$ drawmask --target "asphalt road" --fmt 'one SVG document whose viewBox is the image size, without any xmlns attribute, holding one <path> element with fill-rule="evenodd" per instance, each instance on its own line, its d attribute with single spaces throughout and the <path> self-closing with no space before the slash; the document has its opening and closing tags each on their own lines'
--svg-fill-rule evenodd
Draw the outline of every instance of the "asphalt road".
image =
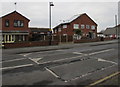
<svg viewBox="0 0 120 87">
<path fill-rule="evenodd" d="M 105 41 L 107 42 L 103 42 L 79 44 L 66 45 L 45 47 L 40 48 L 38 47 L 28 48 L 8 49 L 3 50 L 1 64 L 2 64 L 2 68 L 0 68 L 1 71 L 2 69 L 2 81 L 3 85 L 82 85 L 89 86 L 93 83 L 99 80 L 107 77 L 117 72 L 118 72 L 118 45 L 117 41 Z M 117 83 L 113 85 L 118 85 Z"/>
</svg>

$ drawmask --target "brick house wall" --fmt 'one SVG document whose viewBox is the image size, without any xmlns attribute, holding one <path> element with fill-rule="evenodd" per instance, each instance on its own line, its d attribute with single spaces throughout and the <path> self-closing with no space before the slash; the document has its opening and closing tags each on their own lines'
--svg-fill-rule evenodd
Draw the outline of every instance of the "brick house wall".
<svg viewBox="0 0 120 87">
<path fill-rule="evenodd" d="M 78 24 L 79 26 L 79 30 L 80 28 L 83 34 L 83 36 L 87 36 L 89 33 L 90 32 L 94 33 L 96 38 L 97 36 L 97 24 L 85 13 L 78 16 L 78 17 L 69 22 L 60 24 L 54 28 L 53 27 L 54 35 L 62 35 L 66 34 L 67 35 L 72 36 L 76 33 L 74 32 L 75 28 L 74 30 L 74 24 Z M 81 29 L 81 25 L 84 25 L 84 29 Z M 96 29 L 91 29 L 91 26 L 94 26 L 95 28 Z M 89 29 L 86 28 L 87 25 L 89 25 Z M 67 25 L 67 27 L 65 28 L 62 27 L 64 26 Z M 59 32 L 59 28 L 61 28 L 61 32 Z"/>
<path fill-rule="evenodd" d="M 1 30 L 3 35 L 2 36 L 4 44 L 5 43 L 9 43 L 19 41 L 28 41 L 30 30 L 28 27 L 29 23 L 30 20 L 21 14 L 16 11 L 12 12 L 6 15 L 1 17 L 0 19 L 1 21 L 1 25 L 0 30 Z M 17 21 L 17 26 L 15 26 L 15 24 Z M 6 26 L 6 23 L 8 23 L 8 26 Z M 20 26 L 18 26 L 18 21 L 19 23 Z"/>
<path fill-rule="evenodd" d="M 11 30 L 9 31 L 16 30 L 25 31 L 29 31 L 28 24 L 29 20 L 23 16 L 19 13 L 15 11 L 14 12 L 10 14 L 5 16 L 5 18 L 3 15 L 2 22 L 2 30 Z M 22 27 L 14 27 L 14 20 L 23 20 L 24 22 L 24 26 Z M 9 20 L 10 25 L 8 26 L 10 27 L 5 27 L 5 20 Z"/>
</svg>

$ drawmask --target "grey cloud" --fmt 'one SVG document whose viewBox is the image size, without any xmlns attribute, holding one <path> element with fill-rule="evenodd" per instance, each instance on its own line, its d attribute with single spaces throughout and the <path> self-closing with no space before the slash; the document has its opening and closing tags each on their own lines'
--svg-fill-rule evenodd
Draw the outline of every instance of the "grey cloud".
<svg viewBox="0 0 120 87">
<path fill-rule="evenodd" d="M 116 2 L 54 2 L 54 6 L 52 8 L 52 25 L 53 27 L 60 23 L 61 21 L 59 20 L 66 20 L 73 16 L 77 14 L 86 13 L 98 24 L 98 31 L 107 28 L 105 27 L 114 26 L 114 15 L 117 14 L 118 8 L 118 3 Z M 17 10 L 21 13 L 27 17 L 31 20 L 30 22 L 30 26 L 45 27 L 50 27 L 48 26 L 49 18 L 49 6 L 48 8 L 49 3 L 47 2 L 18 2 L 17 6 Z M 2 3 L 2 12 L 3 14 L 8 13 L 14 10 L 14 3 L 12 2 L 5 2 L 7 3 Z"/>
</svg>

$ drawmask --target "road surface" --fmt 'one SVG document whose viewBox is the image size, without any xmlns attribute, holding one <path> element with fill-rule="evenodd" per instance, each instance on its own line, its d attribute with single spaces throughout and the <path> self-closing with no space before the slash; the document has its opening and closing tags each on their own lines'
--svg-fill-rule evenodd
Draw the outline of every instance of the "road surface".
<svg viewBox="0 0 120 87">
<path fill-rule="evenodd" d="M 2 66 L 0 69 L 2 72 L 2 84 L 5 85 L 82 85 L 90 87 L 91 86 L 97 85 L 106 80 L 119 74 L 118 67 L 118 44 L 116 40 L 114 41 L 99 42 L 80 44 L 65 45 L 59 46 L 47 46 L 43 48 L 36 47 L 26 48 L 9 49 L 5 49 L 4 48 L 1 62 Z M 113 85 L 118 85 L 117 83 Z M 110 84 L 106 84 L 104 85 L 108 85 Z"/>
</svg>

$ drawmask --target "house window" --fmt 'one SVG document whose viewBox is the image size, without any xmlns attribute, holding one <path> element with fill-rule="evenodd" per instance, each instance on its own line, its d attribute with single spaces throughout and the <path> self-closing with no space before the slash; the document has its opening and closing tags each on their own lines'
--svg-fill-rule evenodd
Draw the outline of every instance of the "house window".
<svg viewBox="0 0 120 87">
<path fill-rule="evenodd" d="M 81 29 L 84 29 L 85 27 L 86 26 L 82 24 L 81 27 Z"/>
<path fill-rule="evenodd" d="M 55 28 L 54 33 L 57 33 L 57 30 Z"/>
<path fill-rule="evenodd" d="M 4 35 L 2 35 L 2 42 L 4 42 Z"/>
<path fill-rule="evenodd" d="M 74 24 L 73 28 L 75 29 L 79 29 L 79 24 Z"/>
<path fill-rule="evenodd" d="M 91 29 L 95 29 L 95 26 L 93 25 L 92 24 Z"/>
<path fill-rule="evenodd" d="M 63 25 L 63 28 L 67 28 L 67 25 Z"/>
<path fill-rule="evenodd" d="M 5 27 L 9 27 L 9 20 L 5 20 Z"/>
<path fill-rule="evenodd" d="M 61 32 L 61 28 L 58 28 L 58 32 Z"/>
<path fill-rule="evenodd" d="M 23 21 L 21 20 L 14 20 L 14 27 L 23 27 L 24 25 Z"/>
<path fill-rule="evenodd" d="M 88 25 L 86 25 L 86 29 L 90 29 L 90 26 Z"/>
</svg>

